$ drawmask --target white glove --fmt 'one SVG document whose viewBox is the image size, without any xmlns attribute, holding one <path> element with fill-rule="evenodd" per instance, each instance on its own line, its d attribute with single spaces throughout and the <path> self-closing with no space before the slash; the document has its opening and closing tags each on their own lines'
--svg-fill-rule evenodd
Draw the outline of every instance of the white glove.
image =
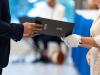
<svg viewBox="0 0 100 75">
<path fill-rule="evenodd" d="M 74 34 L 70 35 L 68 37 L 62 38 L 61 38 L 68 47 L 78 47 L 80 42 L 81 42 L 81 36 Z"/>
</svg>

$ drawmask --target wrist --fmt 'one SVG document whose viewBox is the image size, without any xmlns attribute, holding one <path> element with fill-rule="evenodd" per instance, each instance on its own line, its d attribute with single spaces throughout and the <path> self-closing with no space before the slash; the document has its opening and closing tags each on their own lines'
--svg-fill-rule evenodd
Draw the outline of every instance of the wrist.
<svg viewBox="0 0 100 75">
<path fill-rule="evenodd" d="M 23 29 L 24 27 L 23 34 L 26 34 L 26 30 L 27 31 L 25 23 L 23 23 Z"/>
<path fill-rule="evenodd" d="M 24 37 L 29 37 L 30 33 L 29 35 L 30 31 L 29 28 L 30 30 L 30 26 L 27 25 L 27 23 L 23 23 L 23 29 L 24 27 L 23 34 Z"/>
<path fill-rule="evenodd" d="M 77 35 L 77 39 L 79 44 L 83 43 L 82 42 L 82 37 L 79 35 Z"/>
<path fill-rule="evenodd" d="M 80 44 L 82 44 L 82 37 L 80 37 L 79 45 Z"/>
</svg>

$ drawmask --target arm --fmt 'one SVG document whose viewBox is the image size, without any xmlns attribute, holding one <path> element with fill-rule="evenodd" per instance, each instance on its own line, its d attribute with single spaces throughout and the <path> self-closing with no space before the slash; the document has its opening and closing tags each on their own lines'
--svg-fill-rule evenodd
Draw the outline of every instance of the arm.
<svg viewBox="0 0 100 75">
<path fill-rule="evenodd" d="M 23 25 L 19 24 L 13 24 L 15 23 L 9 24 L 1 20 L 0 21 L 0 37 L 12 38 L 13 39 L 16 41 L 18 41 L 22 38 L 24 30 L 24 29 Z"/>
<path fill-rule="evenodd" d="M 2 13 L 0 17 L 0 37 L 2 37 L 12 39 L 16 41 L 22 40 L 21 39 L 23 35 L 24 32 L 24 36 L 27 37 L 32 37 L 36 35 L 37 35 L 37 33 L 41 30 L 42 26 L 38 24 L 33 23 L 29 23 L 27 22 L 22 24 L 24 25 L 20 24 L 10 23 L 10 16 L 9 5 L 8 0 L 2 0 L 2 7 L 0 9 L 2 9 L 2 11 L 0 11 Z"/>
<path fill-rule="evenodd" d="M 97 37 L 81 37 L 81 41 L 82 41 L 80 44 L 80 46 L 91 48 L 92 47 L 100 47 L 97 43 L 95 39 Z M 100 39 L 99 38 L 99 40 L 100 40 Z"/>
<path fill-rule="evenodd" d="M 10 38 L 16 41 L 20 41 L 23 36 L 25 37 L 33 37 L 37 35 L 42 29 L 42 25 L 41 25 L 34 23 L 29 23 L 27 22 L 22 24 L 24 25 L 20 24 L 14 24 L 16 23 L 9 24 L 3 21 L 0 21 L 0 37 L 9 38 L 10 40 Z M 23 34 L 24 34 L 25 35 L 23 35 Z"/>
<path fill-rule="evenodd" d="M 63 39 L 63 41 L 67 44 L 65 45 L 69 45 L 71 47 L 76 47 L 81 46 L 90 48 L 95 47 L 100 48 L 100 35 L 95 37 L 82 37 L 76 34 L 71 34 L 73 35 L 70 35 Z"/>
</svg>

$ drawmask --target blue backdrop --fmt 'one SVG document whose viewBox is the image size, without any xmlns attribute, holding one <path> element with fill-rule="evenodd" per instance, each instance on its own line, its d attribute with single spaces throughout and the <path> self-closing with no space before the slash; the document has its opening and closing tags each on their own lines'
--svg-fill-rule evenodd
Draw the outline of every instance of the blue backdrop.
<svg viewBox="0 0 100 75">
<path fill-rule="evenodd" d="M 87 48 L 80 47 L 76 48 L 73 48 L 72 53 L 73 60 L 76 66 L 81 74 L 82 75 L 90 75 L 90 66 L 88 64 L 86 59 L 86 55 L 89 49 Z M 92 24 L 93 20 L 86 19 L 83 17 L 77 14 L 75 14 L 75 28 L 73 33 L 76 34 L 87 37 L 91 36 L 90 35 L 90 28 Z"/>
</svg>

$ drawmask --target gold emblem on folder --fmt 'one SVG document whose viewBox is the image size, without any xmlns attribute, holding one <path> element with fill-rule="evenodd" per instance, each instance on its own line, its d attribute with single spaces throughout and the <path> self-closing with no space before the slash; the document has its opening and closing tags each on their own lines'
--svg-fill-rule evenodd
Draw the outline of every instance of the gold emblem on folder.
<svg viewBox="0 0 100 75">
<path fill-rule="evenodd" d="M 44 28 L 42 29 L 47 30 L 47 24 L 44 24 Z"/>
</svg>

